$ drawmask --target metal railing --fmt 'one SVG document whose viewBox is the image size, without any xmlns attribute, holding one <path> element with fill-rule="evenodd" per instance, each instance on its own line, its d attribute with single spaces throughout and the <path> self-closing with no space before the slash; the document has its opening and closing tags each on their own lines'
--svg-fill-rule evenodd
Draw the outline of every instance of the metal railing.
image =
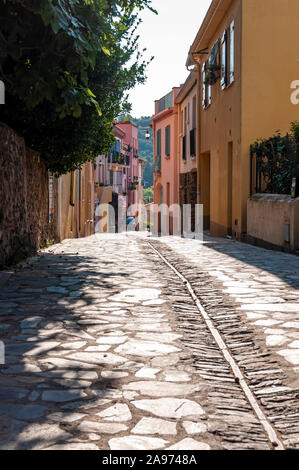
<svg viewBox="0 0 299 470">
<path fill-rule="evenodd" d="M 173 105 L 173 93 L 172 91 L 166 95 L 159 100 L 158 105 L 158 112 L 160 112 L 168 108 L 171 108 Z"/>
</svg>

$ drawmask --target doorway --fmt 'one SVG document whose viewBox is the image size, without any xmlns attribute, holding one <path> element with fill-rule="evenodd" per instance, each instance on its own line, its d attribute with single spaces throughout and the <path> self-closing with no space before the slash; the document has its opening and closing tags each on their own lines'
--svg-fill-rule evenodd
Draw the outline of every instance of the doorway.
<svg viewBox="0 0 299 470">
<path fill-rule="evenodd" d="M 228 236 L 232 236 L 232 210 L 233 188 L 232 189 L 233 182 L 233 142 L 229 142 L 228 145 L 228 154 L 227 175 L 227 234 Z"/>
<path fill-rule="evenodd" d="M 200 189 L 199 188 L 200 194 L 200 204 L 203 204 L 203 230 L 210 230 L 210 189 L 211 191 L 210 184 L 210 153 L 205 154 L 201 154 L 199 158 L 200 162 L 200 173 L 199 177 Z"/>
</svg>

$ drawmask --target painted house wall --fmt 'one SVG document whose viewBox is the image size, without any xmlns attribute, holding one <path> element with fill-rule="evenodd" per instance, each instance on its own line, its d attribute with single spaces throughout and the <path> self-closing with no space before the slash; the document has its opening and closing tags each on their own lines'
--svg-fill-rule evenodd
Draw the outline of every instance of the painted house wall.
<svg viewBox="0 0 299 470">
<path fill-rule="evenodd" d="M 291 82 L 298 79 L 298 49 L 295 39 L 299 29 L 299 4 L 297 0 L 287 0 L 283 3 L 279 0 L 214 0 L 191 48 L 192 53 L 207 47 L 210 49 L 234 19 L 235 23 L 235 72 L 234 83 L 222 90 L 219 82 L 211 87 L 211 104 L 204 110 L 200 101 L 200 130 L 199 137 L 201 153 L 199 159 L 198 171 L 200 190 L 200 201 L 204 204 L 205 228 L 210 224 L 211 234 L 215 236 L 225 236 L 232 233 L 238 239 L 247 229 L 247 200 L 249 196 L 250 174 L 250 145 L 259 137 L 267 138 L 280 128 L 282 133 L 287 132 L 291 121 L 299 118 L 298 107 L 291 103 Z M 200 67 L 199 96 L 202 96 L 202 64 L 209 56 L 200 54 Z"/>
<path fill-rule="evenodd" d="M 94 172 L 93 163 L 89 162 L 82 166 L 82 170 L 77 170 L 72 173 L 69 173 L 60 177 L 58 183 L 58 228 L 60 240 L 72 238 L 76 238 L 88 236 L 94 233 Z"/>
<path fill-rule="evenodd" d="M 209 31 L 207 45 L 211 49 L 215 43 L 222 35 L 225 29 L 230 27 L 231 21 L 235 21 L 235 56 L 234 65 L 235 73 L 234 82 L 224 90 L 221 89 L 220 80 L 211 87 L 211 104 L 203 110 L 202 99 L 199 100 L 200 112 L 200 151 L 199 166 L 200 202 L 204 204 L 205 228 L 208 228 L 210 214 L 210 228 L 212 236 L 225 236 L 234 229 L 234 221 L 240 219 L 241 207 L 241 183 L 240 179 L 241 165 L 241 148 L 240 144 L 241 136 L 241 47 L 242 15 L 241 2 L 237 0 L 230 3 L 230 7 L 217 25 Z M 200 96 L 202 97 L 203 78 L 201 72 L 200 89 Z M 203 56 L 200 68 L 202 68 L 202 63 L 207 60 L 209 56 Z M 228 158 L 232 158 L 231 170 L 228 162 Z"/>
<path fill-rule="evenodd" d="M 179 169 L 180 173 L 179 178 L 179 203 L 183 212 L 183 205 L 191 205 L 191 230 L 194 231 L 195 227 L 195 206 L 198 201 L 197 168 L 198 148 L 198 141 L 197 134 L 198 125 L 197 104 L 198 100 L 197 77 L 197 71 L 195 68 L 189 75 L 182 87 L 176 99 L 176 103 L 178 106 L 178 141 Z M 191 143 L 191 134 L 193 131 L 193 149 Z M 183 149 L 184 143 L 185 139 L 185 153 Z"/>
<path fill-rule="evenodd" d="M 284 135 L 290 130 L 290 121 L 299 120 L 299 105 L 291 104 L 291 83 L 295 80 L 299 80 L 298 51 L 299 17 L 299 0 L 265 0 L 261 1 L 253 0 L 242 0 L 242 22 L 243 26 L 242 47 L 242 113 L 241 117 L 242 125 L 242 182 L 242 229 L 246 232 L 246 202 L 249 196 L 250 187 L 249 172 L 249 147 L 258 137 L 268 138 L 278 130 Z"/>
<path fill-rule="evenodd" d="M 130 165 L 128 169 L 128 206 L 138 204 L 139 199 L 138 196 L 138 189 L 130 189 L 133 182 L 138 182 L 138 165 L 139 143 L 139 138 L 138 127 L 128 120 L 124 122 L 120 122 L 116 125 L 120 128 L 125 132 L 124 144 L 130 146 L 130 150 L 129 154 L 130 158 Z M 137 209 L 133 211 L 132 216 L 137 216 Z"/>
<path fill-rule="evenodd" d="M 178 146 L 180 169 L 180 173 L 187 173 L 197 170 L 197 161 L 198 147 L 196 142 L 195 146 L 196 152 L 194 156 L 191 156 L 190 149 L 190 131 L 194 128 L 198 129 L 197 107 L 198 103 L 197 74 L 196 70 L 194 70 L 187 79 L 184 85 L 186 88 L 185 90 L 182 89 L 176 100 L 178 107 L 179 124 L 178 137 L 179 141 Z M 186 135 L 186 160 L 183 160 L 183 136 Z M 181 98 L 181 95 L 184 90 L 184 94 Z M 189 117 L 188 114 L 188 107 L 189 109 Z M 194 108 L 194 103 L 195 105 L 195 111 Z"/>
<path fill-rule="evenodd" d="M 173 107 L 164 109 L 163 111 L 159 112 L 152 117 L 152 124 L 154 140 L 154 160 L 157 155 L 157 132 L 161 129 L 161 174 L 155 174 L 154 183 L 154 202 L 157 204 L 164 203 L 170 205 L 179 203 L 179 171 L 178 144 L 178 107 L 175 103 Z M 167 126 L 170 126 L 170 156 L 167 156 L 165 150 L 165 130 Z M 172 89 L 173 95 L 173 104 L 180 89 L 178 86 Z M 155 110 L 158 110 L 156 101 Z"/>
</svg>

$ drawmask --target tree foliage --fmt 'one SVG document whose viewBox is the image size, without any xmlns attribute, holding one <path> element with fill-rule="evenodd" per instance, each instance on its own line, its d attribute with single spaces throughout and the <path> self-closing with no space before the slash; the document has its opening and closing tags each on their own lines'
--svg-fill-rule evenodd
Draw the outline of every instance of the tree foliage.
<svg viewBox="0 0 299 470">
<path fill-rule="evenodd" d="M 111 133 L 113 121 L 119 113 L 130 110 L 126 94 L 136 83 L 145 81 L 146 63 L 138 49 L 138 37 L 135 32 L 139 22 L 139 10 L 150 7 L 151 0 L 0 0 L 0 77 L 6 84 L 6 104 L 3 108 L 3 120 L 25 137 L 26 144 L 41 152 L 50 170 L 60 174 L 77 168 L 86 161 L 107 150 L 113 141 Z"/>
<path fill-rule="evenodd" d="M 145 188 L 143 193 L 144 197 L 143 199 L 145 204 L 147 204 L 153 202 L 154 198 L 154 194 L 153 187 L 152 185 L 151 187 Z"/>
<path fill-rule="evenodd" d="M 279 131 L 276 134 L 268 139 L 258 139 L 251 147 L 251 151 L 256 159 L 257 168 L 262 177 L 264 185 L 263 192 L 267 193 L 290 194 L 291 190 L 292 179 L 298 175 L 299 165 L 299 122 L 291 122 L 291 133 L 283 137 Z"/>
</svg>

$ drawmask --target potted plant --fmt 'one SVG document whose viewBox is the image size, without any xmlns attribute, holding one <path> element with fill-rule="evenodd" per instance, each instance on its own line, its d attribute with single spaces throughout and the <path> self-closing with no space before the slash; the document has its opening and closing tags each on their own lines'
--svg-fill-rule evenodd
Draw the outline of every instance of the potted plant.
<svg viewBox="0 0 299 470">
<path fill-rule="evenodd" d="M 221 74 L 221 66 L 218 64 L 209 64 L 207 67 L 205 74 L 205 84 L 211 86 L 217 83 L 217 82 L 220 78 Z"/>
</svg>

